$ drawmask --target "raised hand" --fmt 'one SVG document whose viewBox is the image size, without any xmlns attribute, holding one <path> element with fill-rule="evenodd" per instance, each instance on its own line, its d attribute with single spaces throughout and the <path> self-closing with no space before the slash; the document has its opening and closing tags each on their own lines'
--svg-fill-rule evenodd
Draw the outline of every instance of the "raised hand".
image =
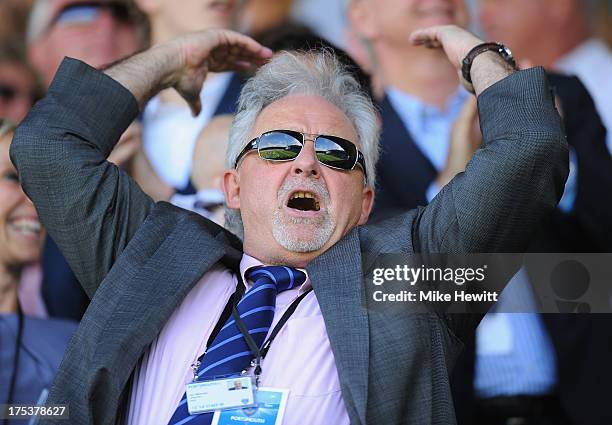
<svg viewBox="0 0 612 425">
<path fill-rule="evenodd" d="M 272 52 L 250 38 L 232 31 L 224 30 L 212 30 L 186 36 L 173 41 L 172 48 L 176 47 L 182 59 L 182 65 L 175 76 L 176 82 L 172 85 L 189 104 L 195 116 L 201 111 L 200 92 L 208 71 L 214 72 L 233 71 L 243 71 L 262 64 L 271 57 Z"/>
<path fill-rule="evenodd" d="M 164 88 L 174 87 L 188 103 L 194 115 L 200 113 L 201 107 L 199 94 L 208 71 L 216 72 L 247 69 L 252 66 L 260 65 L 272 56 L 272 51 L 262 46 L 250 38 L 229 30 L 210 30 L 185 36 L 157 46 L 127 59 L 105 70 L 106 74 L 120 83 L 132 93 L 141 107 L 154 95 Z"/>
<path fill-rule="evenodd" d="M 479 44 L 483 43 L 483 41 L 466 30 L 454 25 L 445 25 L 443 26 L 435 26 L 414 31 L 410 36 L 410 41 L 416 45 L 422 45 L 431 48 L 442 48 L 453 65 L 459 72 L 461 69 L 462 61 L 472 48 Z"/>
<path fill-rule="evenodd" d="M 454 25 L 443 25 L 416 30 L 410 36 L 410 41 L 416 45 L 422 45 L 431 48 L 442 48 L 450 61 L 457 70 L 461 81 L 468 90 L 474 91 L 477 95 L 493 84 L 514 72 L 496 52 L 485 52 L 476 57 L 473 63 L 471 75 L 473 84 L 473 90 L 469 83 L 463 79 L 461 72 L 462 62 L 466 55 L 476 46 L 484 42 L 466 30 Z"/>
</svg>

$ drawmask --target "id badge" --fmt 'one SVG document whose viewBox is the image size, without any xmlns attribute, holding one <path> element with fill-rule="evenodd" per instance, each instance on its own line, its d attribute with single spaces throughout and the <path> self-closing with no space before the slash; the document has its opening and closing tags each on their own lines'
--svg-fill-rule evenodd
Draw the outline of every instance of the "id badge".
<svg viewBox="0 0 612 425">
<path fill-rule="evenodd" d="M 255 393 L 256 402 L 255 406 L 235 409 L 223 410 L 216 410 L 211 425 L 241 425 L 253 423 L 264 425 L 281 425 L 285 411 L 289 390 L 283 389 L 269 388 L 259 387 Z"/>
<path fill-rule="evenodd" d="M 254 388 L 251 377 L 238 377 L 231 378 L 194 382 L 187 385 L 186 390 L 186 398 L 190 415 L 208 412 L 220 409 L 230 409 L 255 405 Z"/>
</svg>

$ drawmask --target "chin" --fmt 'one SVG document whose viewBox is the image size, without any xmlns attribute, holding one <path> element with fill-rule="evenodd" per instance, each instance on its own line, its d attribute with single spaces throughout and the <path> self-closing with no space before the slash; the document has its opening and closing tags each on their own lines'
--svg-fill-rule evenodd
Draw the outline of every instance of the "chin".
<svg viewBox="0 0 612 425">
<path fill-rule="evenodd" d="M 308 224 L 276 223 L 273 227 L 273 235 L 276 241 L 284 248 L 289 251 L 299 253 L 306 253 L 318 251 L 326 245 L 330 239 L 335 228 L 331 222 L 325 222 L 317 225 Z"/>
</svg>

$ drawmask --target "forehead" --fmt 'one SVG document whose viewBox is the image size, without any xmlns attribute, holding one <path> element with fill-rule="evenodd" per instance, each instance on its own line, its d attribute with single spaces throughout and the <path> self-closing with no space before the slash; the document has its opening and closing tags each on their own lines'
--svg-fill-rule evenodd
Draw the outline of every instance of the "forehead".
<svg viewBox="0 0 612 425">
<path fill-rule="evenodd" d="M 336 106 L 319 96 L 307 95 L 290 95 L 274 102 L 261 111 L 251 132 L 251 136 L 255 137 L 264 132 L 276 129 L 296 130 L 305 133 L 335 135 L 357 143 L 358 138 L 356 130 L 349 118 Z"/>
</svg>

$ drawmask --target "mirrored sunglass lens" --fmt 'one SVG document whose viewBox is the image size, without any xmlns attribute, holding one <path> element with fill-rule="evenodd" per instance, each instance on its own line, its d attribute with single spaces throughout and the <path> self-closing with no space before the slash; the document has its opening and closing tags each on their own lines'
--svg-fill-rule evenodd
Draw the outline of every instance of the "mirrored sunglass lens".
<svg viewBox="0 0 612 425">
<path fill-rule="evenodd" d="M 347 141 L 343 142 L 322 136 L 319 136 L 316 140 L 315 148 L 319 161 L 327 165 L 343 169 L 350 169 L 355 164 L 356 150 L 353 144 Z"/>
<path fill-rule="evenodd" d="M 262 159 L 280 161 L 293 159 L 297 157 L 302 147 L 301 142 L 291 135 L 279 132 L 272 132 L 261 136 L 258 143 L 259 154 Z"/>
</svg>

